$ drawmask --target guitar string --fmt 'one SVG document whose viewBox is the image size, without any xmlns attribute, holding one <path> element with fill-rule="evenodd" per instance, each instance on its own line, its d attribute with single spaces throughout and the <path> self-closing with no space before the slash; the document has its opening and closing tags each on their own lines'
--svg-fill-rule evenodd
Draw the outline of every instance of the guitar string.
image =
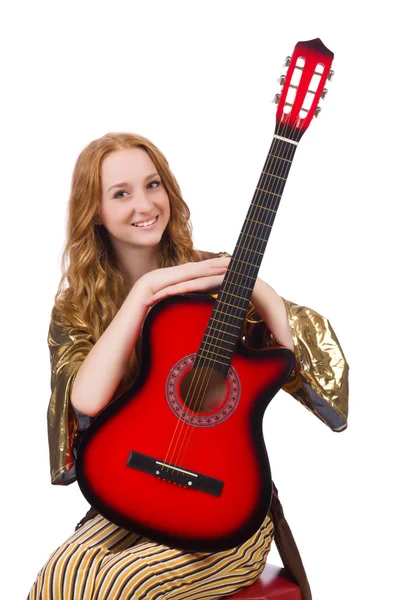
<svg viewBox="0 0 397 600">
<path fill-rule="evenodd" d="M 182 421 L 179 430 L 179 434 L 171 459 L 168 461 L 176 466 L 182 463 L 186 452 L 187 446 L 192 436 L 194 427 L 186 422 Z M 277 153 L 282 146 L 282 143 L 289 143 L 279 141 L 273 138 L 273 139 L 270 151 L 258 184 L 259 188 L 263 186 L 266 188 L 272 175 L 269 171 L 279 159 L 274 160 L 274 157 L 270 157 L 270 152 L 272 149 Z M 189 394 L 195 378 L 202 388 L 197 393 L 197 385 L 195 386 L 196 398 L 198 399 L 204 395 L 208 387 L 211 375 L 209 376 L 205 382 L 205 377 L 199 377 L 193 378 L 188 391 L 187 397 Z M 259 223 L 259 227 L 255 227 L 257 225 L 251 217 L 257 217 L 262 207 L 259 207 L 259 210 L 250 206 L 251 209 L 248 226 L 249 235 L 257 232 L 256 230 L 264 225 Z M 232 313 L 237 310 L 241 313 L 241 307 L 232 307 L 232 312 L 223 313 L 225 318 L 221 324 L 228 325 L 226 320 L 229 316 L 233 319 L 238 318 L 238 315 Z M 236 284 L 241 286 L 241 279 L 244 274 L 236 273 L 234 277 L 238 280 L 233 282 L 231 287 L 232 291 L 236 292 Z M 202 404 L 202 400 L 196 400 L 195 404 L 193 408 L 190 407 L 192 411 L 199 413 Z M 253 248 L 243 248 L 243 252 L 240 256 L 240 258 L 248 258 L 247 255 Z M 276 189 L 272 188 L 274 193 L 281 191 L 282 183 L 276 181 Z M 262 197 L 261 191 L 257 188 L 254 194 L 253 200 Z M 284 133 L 288 126 L 288 121 L 286 121 L 285 125 L 280 132 L 280 124 L 277 130 L 277 134 Z M 277 200 L 270 200 L 270 209 L 273 211 L 277 204 Z M 285 175 L 287 168 L 281 166 L 281 171 L 280 175 Z M 181 443 L 180 440 L 183 430 L 185 428 L 185 433 Z M 174 458 L 175 452 L 178 448 L 179 445 L 178 457 Z M 180 454 L 184 447 L 183 459 L 180 459 Z M 254 248 L 259 247 L 259 244 L 255 245 L 253 241 Z M 224 332 L 222 332 L 222 341 L 224 341 Z M 206 382 L 204 393 L 202 390 L 203 386 Z M 168 451 L 166 456 L 165 463 L 168 459 Z M 190 431 L 189 437 L 186 441 L 186 437 Z M 193 415 L 189 418 L 191 423 Z M 219 357 L 219 352 L 214 354 Z M 211 336 L 218 340 L 217 336 Z M 245 231 L 247 228 L 247 224 L 245 224 Z M 255 271 L 256 266 L 252 265 Z M 197 403 L 199 403 L 198 411 L 197 408 Z M 265 177 L 263 177 L 263 173 L 265 173 Z M 220 297 L 220 302 L 223 300 Z M 246 231 L 243 234 L 248 232 Z"/>
<path fill-rule="evenodd" d="M 189 443 L 194 428 L 190 425 L 182 421 L 179 430 L 180 428 L 178 439 L 176 443 L 172 458 L 168 461 L 176 466 L 180 461 L 179 456 L 187 434 L 190 429 L 190 434 L 189 438 L 185 444 L 185 449 L 184 456 L 186 452 L 187 443 Z M 266 174 L 268 170 L 276 161 L 271 159 L 265 162 L 265 177 L 263 180 L 263 172 L 262 172 L 259 183 L 260 186 L 267 184 L 269 179 Z M 210 379 L 210 375 L 205 383 L 205 379 L 206 378 L 193 377 L 193 378 L 188 391 L 188 396 L 195 378 L 199 384 L 201 382 L 201 389 L 206 382 L 207 383 L 204 394 L 207 388 Z M 276 137 L 276 143 L 272 142 L 272 146 L 276 152 L 282 147 L 282 143 L 279 142 Z M 284 133 L 288 126 L 288 118 L 285 123 L 285 125 L 280 132 L 280 124 L 277 130 L 277 134 Z M 238 316 L 232 313 L 224 313 L 226 318 L 230 317 L 235 318 Z M 174 454 L 178 447 L 177 445 L 179 442 L 179 449 L 178 456 L 176 460 L 173 458 Z M 242 275 L 240 272 L 235 274 L 240 284 Z M 257 230 L 256 226 L 254 222 L 253 222 L 248 225 L 249 229 L 252 225 L 255 232 Z M 274 202 L 270 201 L 272 211 L 277 203 L 276 199 Z M 185 434 L 181 445 L 180 438 L 184 428 L 185 430 Z M 253 216 L 258 216 L 259 211 L 255 208 L 253 212 Z M 197 407 L 197 399 L 193 410 L 199 412 L 196 407 Z M 276 186 L 277 191 L 281 191 L 280 190 L 282 183 L 280 186 Z M 229 324 L 224 320 L 221 322 L 226 325 Z M 285 174 L 286 168 L 282 170 L 282 174 Z M 244 258 L 246 258 L 247 250 L 245 250 Z M 234 284 L 237 282 L 232 282 L 232 286 L 236 287 Z M 241 311 L 240 307 L 236 307 L 236 309 Z M 197 393 L 196 398 L 201 398 Z M 165 460 L 166 462 L 168 459 L 168 451 L 167 456 Z M 260 199 L 261 193 L 257 194 Z M 257 248 L 254 241 L 253 245 Z M 199 402 L 201 407 L 202 402 L 203 401 Z M 178 419 L 177 428 L 179 424 L 179 420 Z M 256 192 L 255 191 L 254 198 L 255 199 Z M 224 339 L 222 331 L 222 337 L 224 341 Z M 234 312 L 235 308 L 232 307 Z M 289 142 L 283 142 L 284 144 Z M 204 357 L 203 360 L 207 360 Z M 255 270 L 256 267 L 253 265 Z M 217 340 L 216 336 L 212 336 L 216 338 Z M 192 420 L 192 417 L 189 419 Z M 252 235 L 252 228 L 251 233 Z M 219 357 L 219 350 L 218 355 Z M 196 389 L 197 391 L 197 384 Z"/>
<path fill-rule="evenodd" d="M 290 139 L 296 142 L 298 141 L 299 135 L 299 129 L 297 126 L 297 121 L 301 118 L 299 114 L 299 112 L 296 118 L 296 120 L 292 127 L 296 127 L 295 128 L 297 135 L 297 136 L 294 140 L 294 137 L 289 138 L 285 135 L 285 130 L 287 130 L 289 126 L 289 116 L 286 117 L 284 130 L 283 128 L 282 131 L 278 130 L 278 134 L 281 133 L 279 132 L 284 133 L 284 137 L 287 137 L 287 139 Z M 292 160 L 288 160 L 293 158 L 294 154 L 295 153 L 297 144 L 296 143 L 295 148 L 287 147 L 288 149 L 289 155 L 289 159 L 286 160 L 292 163 Z M 252 251 L 253 250 L 247 247 L 245 249 L 244 248 L 245 252 L 244 258 L 248 258 L 246 255 L 247 253 Z M 283 169 L 282 174 L 285 175 L 287 171 L 288 173 L 290 168 L 286 165 L 284 165 L 286 169 Z M 283 186 L 282 182 L 278 187 L 276 186 L 277 191 L 281 191 L 281 189 Z M 231 315 L 227 314 L 227 316 L 233 316 L 237 318 L 239 317 L 236 315 Z M 271 229 L 275 220 L 274 216 L 273 221 L 274 222 L 270 225 Z M 275 200 L 275 203 L 273 207 L 277 205 L 277 200 Z M 254 208 L 254 215 L 257 216 L 257 214 Z M 324 76 L 322 84 L 323 83 L 325 82 L 325 78 Z M 191 435 L 193 431 L 191 427 L 190 429 L 191 433 Z M 287 141 L 283 142 L 284 144 L 289 142 Z M 281 201 L 281 195 L 283 194 L 279 194 L 279 195 Z M 288 115 L 291 113 L 286 113 L 284 114 Z M 285 182 L 288 178 L 284 178 Z M 273 192 L 276 193 L 274 189 L 273 188 Z M 315 70 L 315 68 L 314 67 L 313 74 Z M 277 148 L 277 145 L 275 145 L 275 148 Z M 271 177 L 274 174 L 270 174 Z M 254 266 L 253 264 L 254 268 L 256 268 L 255 264 Z M 270 233 L 268 238 L 269 240 L 270 235 Z M 266 239 L 266 245 L 267 243 L 268 239 L 267 241 Z M 276 158 L 280 158 L 282 157 L 278 157 Z M 265 168 L 267 168 L 266 166 L 265 164 Z M 261 185 L 263 184 L 261 181 Z M 254 228 L 255 230 L 255 226 L 254 224 Z M 278 145 L 281 146 L 281 144 Z M 316 65 L 317 66 L 318 62 Z M 302 134 L 303 136 L 303 131 Z M 281 180 L 283 179 L 282 177 Z M 279 200 L 278 203 L 280 202 Z M 238 308 L 240 307 L 235 307 Z"/>
<path fill-rule="evenodd" d="M 274 173 L 269 173 L 269 169 L 271 172 L 279 159 L 274 160 L 274 157 L 270 158 L 272 150 L 278 152 L 282 146 L 282 144 L 287 142 L 278 141 L 277 138 L 271 142 L 272 144 L 268 155 L 268 159 L 265 164 L 260 179 L 258 183 L 259 188 L 264 185 L 267 190 L 267 188 L 271 178 L 273 177 Z M 185 432 L 184 438 L 179 445 L 179 451 L 176 460 L 173 460 L 173 464 L 177 465 L 181 465 L 185 456 L 187 448 L 193 434 L 193 432 L 196 428 L 192 426 L 187 425 Z M 258 233 L 257 229 L 263 228 L 263 225 L 268 225 L 268 223 L 255 223 L 256 219 L 253 219 L 253 217 L 260 217 L 260 211 L 263 207 L 259 207 L 259 211 L 256 206 L 255 209 L 250 205 L 251 211 L 250 216 L 245 218 L 249 220 L 248 227 L 248 231 L 243 232 L 253 236 L 259 239 L 257 235 L 254 234 Z M 243 247 L 243 251 L 240 257 L 242 259 L 249 259 L 248 253 L 258 250 L 256 250 L 264 240 L 262 238 L 259 243 L 253 242 L 254 248 Z M 275 185 L 271 193 L 269 189 L 269 194 L 277 194 L 280 192 L 283 185 L 282 181 L 276 181 Z M 281 162 L 281 167 L 279 167 L 278 176 L 282 176 L 285 175 L 289 168 Z M 269 210 L 274 210 L 279 202 L 275 196 L 275 200 L 270 199 L 270 206 L 265 207 L 271 209 Z M 238 284 L 236 281 L 232 282 L 232 286 L 241 285 L 241 279 L 245 274 L 239 273 L 235 273 L 236 277 L 240 279 L 238 279 Z M 258 188 L 254 194 L 253 203 L 258 197 L 262 199 L 263 194 L 261 194 L 261 189 L 257 194 Z M 201 389 L 200 391 L 200 395 L 197 395 L 198 398 L 203 397 L 207 389 L 210 377 L 208 377 L 206 386 L 203 394 Z M 282 130 L 278 129 L 276 134 L 284 133 L 288 126 L 288 122 L 286 122 L 285 126 Z M 230 313 L 224 313 L 226 317 L 239 318 L 238 315 Z M 293 153 L 291 148 L 287 148 L 288 156 L 287 160 L 290 160 Z M 235 306 L 237 307 L 232 307 L 234 312 L 235 309 L 241 312 L 241 307 Z M 201 405 L 200 405 L 199 409 L 194 408 L 195 412 L 199 412 Z M 272 228 L 276 215 L 274 216 L 273 223 L 269 226 Z M 256 265 L 252 265 L 254 271 L 257 268 Z M 180 459 L 180 454 L 183 449 L 184 451 L 182 456 Z M 224 341 L 223 332 L 222 333 L 222 341 Z M 186 439 L 186 435 L 190 434 L 187 440 Z M 237 291 L 234 288 L 232 287 L 232 291 Z M 223 321 L 224 324 L 229 324 L 225 321 Z M 270 236 L 269 234 L 266 244 Z M 226 294 L 231 294 L 231 291 Z M 263 180 L 263 173 L 265 176 Z M 201 384 L 205 382 L 200 381 Z M 257 195 L 257 198 L 254 196 Z M 245 228 L 247 229 L 247 225 Z M 245 261 L 248 263 L 249 261 Z"/>
<path fill-rule="evenodd" d="M 182 462 L 185 455 L 187 447 L 195 427 L 194 427 L 183 421 L 181 423 L 177 444 L 179 443 L 179 450 L 178 455 L 176 460 L 172 460 L 172 464 L 177 465 L 180 460 L 180 452 L 184 449 L 184 453 L 182 458 Z M 197 393 L 197 384 L 195 390 L 197 399 L 193 408 L 189 407 L 189 409 L 199 413 L 202 405 L 203 400 L 199 401 L 200 397 L 203 398 L 208 386 L 210 380 L 211 374 L 210 374 L 206 382 L 204 377 L 193 377 L 192 381 L 189 388 L 187 397 L 193 384 L 193 380 L 195 379 L 201 384 L 201 388 L 200 393 Z M 253 219 L 253 217 L 257 217 L 262 207 L 259 207 L 259 211 L 255 207 L 252 211 L 252 205 L 251 207 L 250 216 L 245 218 L 249 221 L 248 227 L 248 231 L 251 231 L 251 235 L 259 229 L 265 225 L 270 225 L 271 231 L 275 220 L 277 212 L 274 217 L 275 218 L 269 220 L 271 224 L 263 222 L 255 223 L 256 219 Z M 265 178 L 262 177 L 263 171 L 259 181 L 259 187 L 264 185 L 267 190 L 268 185 L 270 178 L 274 177 L 274 173 L 269 172 L 277 161 L 280 158 L 276 158 L 276 160 L 267 160 L 264 167 L 265 171 Z M 269 190 L 264 192 L 274 195 L 281 191 L 283 187 L 282 179 L 280 179 L 280 183 L 276 181 L 276 185 L 268 186 L 273 188 L 272 191 Z M 243 251 L 240 255 L 240 259 L 247 259 L 249 258 L 248 254 L 257 251 L 249 246 L 250 245 L 243 247 Z M 274 137 L 269 153 L 270 156 L 273 151 L 277 153 L 281 147 L 282 149 L 282 145 L 290 142 L 285 142 L 279 143 L 276 137 L 277 142 L 274 144 Z M 285 130 L 287 130 L 289 123 L 289 117 L 287 117 L 285 121 L 284 126 L 281 122 L 281 130 L 279 123 L 276 131 L 276 135 L 280 135 L 281 132 L 285 134 Z M 237 315 L 232 313 L 237 310 L 241 312 L 241 307 L 236 306 L 232 308 L 232 312 L 228 312 L 224 313 L 226 318 L 230 317 L 233 319 L 239 318 L 237 313 Z M 280 199 L 278 202 L 275 196 L 274 203 L 271 199 L 270 206 L 264 207 L 273 211 L 276 206 L 277 208 L 281 200 L 281 196 L 279 193 Z M 236 276 L 239 282 L 238 284 L 235 280 L 232 284 L 231 289 L 236 292 L 235 287 L 241 282 L 241 278 L 243 274 L 238 272 L 234 275 Z M 286 174 L 290 167 L 283 165 L 277 172 L 279 173 L 278 177 L 282 176 Z M 289 160 L 296 149 L 296 145 L 295 148 L 288 148 L 286 155 L 288 156 L 287 160 Z M 180 438 L 184 428 L 185 430 L 185 434 L 180 444 Z M 202 386 L 206 383 L 204 394 L 202 392 Z M 218 338 L 219 341 L 224 341 L 224 332 L 222 332 L 222 340 Z M 255 245 L 255 241 L 253 244 L 254 248 L 258 248 L 260 244 Z M 253 264 L 253 270 L 257 269 L 257 265 Z M 186 435 L 190 432 L 190 437 L 186 440 Z M 260 193 L 256 195 L 261 199 L 262 194 Z M 224 320 L 221 322 L 226 325 L 229 324 Z M 210 345 L 210 342 L 205 342 L 204 345 Z M 208 357 L 203 357 L 202 360 L 208 360 Z M 271 233 L 265 241 L 266 245 Z M 199 402 L 199 407 L 197 411 L 197 402 Z M 255 198 L 256 192 L 255 192 L 253 200 L 258 199 Z M 203 351 L 208 353 L 208 349 L 206 350 L 203 349 Z M 219 349 L 217 354 L 215 355 L 219 357 Z M 176 450 L 178 446 L 176 444 L 175 449 Z M 192 420 L 193 416 L 191 416 L 190 421 Z M 216 336 L 211 336 L 216 339 Z M 260 225 L 257 228 L 256 225 Z M 245 262 L 249 263 L 248 259 L 247 261 Z M 177 432 L 175 430 L 174 434 Z M 247 226 L 244 227 L 247 229 Z M 257 235 L 256 237 L 259 239 Z M 179 418 L 178 423 L 179 425 Z M 299 128 L 298 131 L 299 134 Z"/>
</svg>

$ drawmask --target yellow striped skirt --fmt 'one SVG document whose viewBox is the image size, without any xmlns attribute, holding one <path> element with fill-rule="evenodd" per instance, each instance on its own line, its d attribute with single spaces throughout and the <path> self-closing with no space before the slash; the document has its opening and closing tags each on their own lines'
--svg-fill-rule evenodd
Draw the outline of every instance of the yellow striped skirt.
<svg viewBox="0 0 397 600">
<path fill-rule="evenodd" d="M 29 593 L 27 600 L 190 600 L 215 599 L 230 595 L 239 590 L 252 584 L 260 575 L 265 565 L 273 537 L 273 524 L 268 516 L 254 536 L 240 546 L 227 551 L 216 553 L 191 553 L 158 544 L 115 525 L 98 514 L 82 526 L 62 545 L 50 555 L 49 559 L 40 571 Z"/>
</svg>

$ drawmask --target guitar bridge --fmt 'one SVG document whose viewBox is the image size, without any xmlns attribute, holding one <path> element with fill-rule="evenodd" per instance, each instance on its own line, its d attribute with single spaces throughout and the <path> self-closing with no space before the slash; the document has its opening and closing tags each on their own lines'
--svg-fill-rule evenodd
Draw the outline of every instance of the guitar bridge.
<svg viewBox="0 0 397 600">
<path fill-rule="evenodd" d="M 150 456 L 140 453 L 131 450 L 126 465 L 130 468 L 145 472 L 165 481 L 177 484 L 185 488 L 199 491 L 219 497 L 221 495 L 224 483 L 223 481 L 192 471 L 185 470 L 178 466 L 162 461 Z"/>
</svg>

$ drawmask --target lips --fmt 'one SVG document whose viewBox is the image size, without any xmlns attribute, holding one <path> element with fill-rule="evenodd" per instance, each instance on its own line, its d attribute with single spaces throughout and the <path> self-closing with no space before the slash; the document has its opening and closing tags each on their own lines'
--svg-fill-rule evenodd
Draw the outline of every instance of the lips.
<svg viewBox="0 0 397 600">
<path fill-rule="evenodd" d="M 138 228 L 145 228 L 155 224 L 157 222 L 158 216 L 158 215 L 155 217 L 151 217 L 153 218 L 143 220 L 135 223 L 132 223 L 132 225 Z M 147 225 L 140 225 L 143 223 L 147 223 Z"/>
</svg>

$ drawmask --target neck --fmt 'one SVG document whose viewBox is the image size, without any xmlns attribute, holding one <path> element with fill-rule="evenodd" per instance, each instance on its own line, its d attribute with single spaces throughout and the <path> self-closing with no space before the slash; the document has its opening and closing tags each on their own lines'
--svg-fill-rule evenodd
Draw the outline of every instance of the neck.
<svg viewBox="0 0 397 600">
<path fill-rule="evenodd" d="M 160 256 L 158 246 L 154 247 L 138 248 L 124 248 L 122 252 L 117 253 L 119 263 L 127 278 L 129 289 L 133 287 L 140 277 L 147 273 L 160 267 Z"/>
</svg>

